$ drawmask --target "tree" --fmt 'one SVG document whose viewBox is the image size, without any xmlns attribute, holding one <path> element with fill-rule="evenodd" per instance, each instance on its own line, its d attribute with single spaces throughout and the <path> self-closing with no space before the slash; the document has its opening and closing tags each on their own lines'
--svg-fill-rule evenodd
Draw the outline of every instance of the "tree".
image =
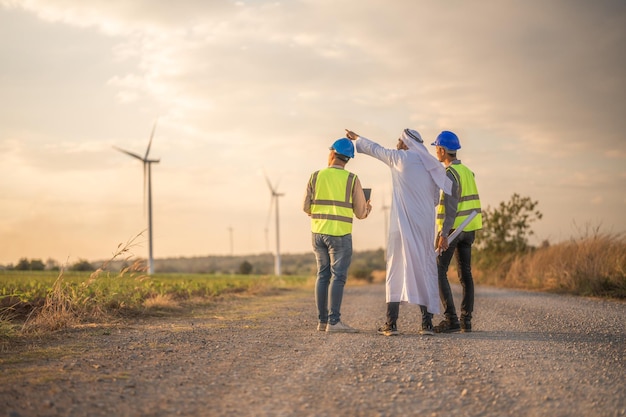
<svg viewBox="0 0 626 417">
<path fill-rule="evenodd" d="M 86 260 L 82 259 L 83 260 L 80 260 L 71 266 L 73 267 L 69 268 L 73 271 L 94 271 L 95 268 Z"/>
<path fill-rule="evenodd" d="M 19 270 L 24 271 L 30 270 L 30 263 L 27 258 L 21 258 L 18 262 L 16 266 L 15 265 L 15 270 Z"/>
<path fill-rule="evenodd" d="M 528 242 L 528 238 L 535 233 L 531 230 L 531 223 L 542 218 L 543 214 L 534 208 L 538 205 L 538 201 L 532 201 L 530 197 L 522 197 L 518 194 L 514 193 L 509 202 L 501 202 L 498 208 L 491 209 L 490 207 L 482 211 L 483 221 L 483 228 L 477 240 L 477 247 L 489 253 L 514 253 L 526 251 L 529 247 Z"/>
<path fill-rule="evenodd" d="M 60 267 L 56 260 L 52 259 L 53 258 L 48 258 L 46 262 L 45 269 L 48 270 L 55 271 L 59 271 L 60 269 Z"/>
<path fill-rule="evenodd" d="M 18 263 L 14 268 L 15 270 L 28 271 L 41 271 L 45 269 L 45 265 L 41 259 L 34 259 L 29 261 L 27 258 L 21 258 Z"/>
<path fill-rule="evenodd" d="M 41 259 L 34 259 L 30 261 L 30 270 L 35 271 L 42 271 L 45 269 L 45 265 L 42 261 Z"/>
</svg>

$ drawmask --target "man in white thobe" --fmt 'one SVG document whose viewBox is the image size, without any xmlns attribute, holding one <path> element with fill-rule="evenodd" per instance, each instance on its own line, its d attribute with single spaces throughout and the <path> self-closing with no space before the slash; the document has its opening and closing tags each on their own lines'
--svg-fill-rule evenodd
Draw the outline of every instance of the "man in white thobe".
<svg viewBox="0 0 626 417">
<path fill-rule="evenodd" d="M 357 152 L 366 154 L 378 159 L 390 167 L 393 187 L 387 246 L 386 273 L 386 286 L 387 320 L 384 326 L 378 329 L 379 333 L 387 336 L 398 335 L 397 324 L 400 303 L 405 302 L 420 305 L 422 313 L 422 327 L 421 334 L 433 335 L 432 314 L 440 311 L 436 256 L 434 248 L 436 207 L 439 201 L 441 188 L 449 195 L 451 191 L 451 182 L 446 176 L 446 172 L 437 159 L 428 152 L 419 133 L 415 130 L 405 129 L 398 140 L 397 149 L 388 149 L 347 129 L 347 137 L 355 142 Z"/>
</svg>

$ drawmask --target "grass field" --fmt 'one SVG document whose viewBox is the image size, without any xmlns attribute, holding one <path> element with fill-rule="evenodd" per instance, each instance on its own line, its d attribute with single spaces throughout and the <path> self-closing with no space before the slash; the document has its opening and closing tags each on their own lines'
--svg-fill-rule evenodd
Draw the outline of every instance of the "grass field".
<svg viewBox="0 0 626 417">
<path fill-rule="evenodd" d="M 313 286 L 315 276 L 229 275 L 203 274 L 155 274 L 148 277 L 142 270 L 144 264 L 137 262 L 117 272 L 99 269 L 94 272 L 50 271 L 0 271 L 0 341 L 19 335 L 50 332 L 86 322 L 104 322 L 130 316 L 174 314 L 196 305 L 211 303 L 218 297 L 266 295 L 289 288 Z M 491 255 L 489 259 L 482 259 L 479 252 L 473 266 L 476 283 L 503 287 L 560 292 L 578 295 L 626 299 L 626 240 L 624 236 L 594 233 L 580 238 L 518 254 Z M 384 271 L 370 271 L 376 282 L 384 281 Z M 350 283 L 368 282 L 351 277 Z M 449 274 L 451 282 L 455 282 L 452 270 Z"/>
<path fill-rule="evenodd" d="M 102 321 L 126 316 L 171 313 L 193 305 L 209 303 L 217 297 L 236 295 L 263 295 L 290 288 L 312 285 L 312 278 L 300 276 L 282 276 L 185 274 L 157 274 L 149 276 L 142 273 L 125 271 L 114 273 L 104 271 L 86 272 L 19 271 L 0 271 L 0 337 L 10 337 L 18 333 L 32 333 L 58 330 L 84 321 Z"/>
</svg>

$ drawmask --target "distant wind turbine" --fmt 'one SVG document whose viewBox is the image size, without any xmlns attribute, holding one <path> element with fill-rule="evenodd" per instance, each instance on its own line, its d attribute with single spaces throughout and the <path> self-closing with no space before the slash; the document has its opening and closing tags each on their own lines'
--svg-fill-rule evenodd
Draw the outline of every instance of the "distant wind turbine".
<svg viewBox="0 0 626 417">
<path fill-rule="evenodd" d="M 233 227 L 231 226 L 228 227 L 229 232 L 230 242 L 230 253 L 231 257 L 234 253 L 233 250 Z"/>
<path fill-rule="evenodd" d="M 148 159 L 148 157 L 156 127 L 156 123 L 155 121 L 150 137 L 148 146 L 144 157 L 139 155 L 114 146 L 113 147 L 117 150 L 143 162 L 144 176 L 144 206 L 146 202 L 146 195 L 147 193 L 148 223 L 148 235 L 149 247 L 148 270 L 149 274 L 154 274 L 153 251 L 153 242 L 152 219 L 152 202 L 151 179 L 151 163 L 158 163 L 161 159 Z"/>
<path fill-rule="evenodd" d="M 265 177 L 269 188 L 271 192 L 270 212 L 271 214 L 272 205 L 275 205 L 275 212 L 276 234 L 276 244 L 275 267 L 275 276 L 281 276 L 281 266 L 280 249 L 279 226 L 279 198 L 285 194 L 277 192 L 277 185 L 275 186 L 272 185 L 267 175 Z M 267 225 L 266 227 L 266 235 L 267 233 Z M 268 218 L 268 224 L 269 222 L 269 216 Z"/>
</svg>

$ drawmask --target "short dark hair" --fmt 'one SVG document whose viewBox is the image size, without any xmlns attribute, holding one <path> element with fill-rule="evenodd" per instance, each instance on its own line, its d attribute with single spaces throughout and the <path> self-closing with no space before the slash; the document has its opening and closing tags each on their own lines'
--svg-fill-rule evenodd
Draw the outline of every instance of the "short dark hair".
<svg viewBox="0 0 626 417">
<path fill-rule="evenodd" d="M 347 162 L 351 159 L 350 158 L 344 155 L 340 154 L 336 152 L 335 153 L 336 158 L 337 158 L 345 162 Z"/>
</svg>

